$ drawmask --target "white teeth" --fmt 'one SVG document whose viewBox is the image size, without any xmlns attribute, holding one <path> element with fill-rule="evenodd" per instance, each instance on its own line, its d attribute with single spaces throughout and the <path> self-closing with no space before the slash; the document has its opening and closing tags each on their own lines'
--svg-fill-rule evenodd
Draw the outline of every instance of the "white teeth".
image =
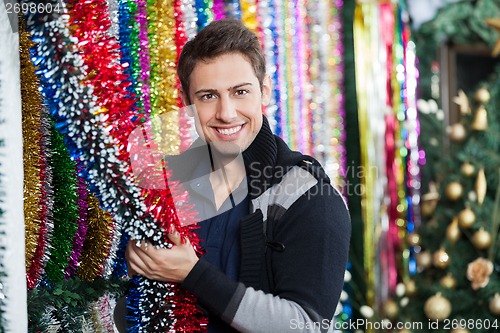
<svg viewBox="0 0 500 333">
<path fill-rule="evenodd" d="M 230 135 L 235 133 L 239 131 L 242 127 L 240 124 L 239 126 L 238 126 L 231 128 L 224 129 L 218 128 L 217 131 L 222 134 L 225 135 Z"/>
</svg>

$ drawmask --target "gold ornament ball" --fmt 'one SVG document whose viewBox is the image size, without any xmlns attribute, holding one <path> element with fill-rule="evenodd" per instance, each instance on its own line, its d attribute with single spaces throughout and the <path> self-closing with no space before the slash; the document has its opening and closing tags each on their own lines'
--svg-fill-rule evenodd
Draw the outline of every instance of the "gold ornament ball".
<svg viewBox="0 0 500 333">
<path fill-rule="evenodd" d="M 475 169 L 474 165 L 468 162 L 465 162 L 461 167 L 461 172 L 464 176 L 469 177 L 473 176 L 475 171 Z"/>
<path fill-rule="evenodd" d="M 447 319 L 451 312 L 451 305 L 449 301 L 439 293 L 429 298 L 425 303 L 424 307 L 424 311 L 427 317 L 432 320 L 442 320 Z"/>
<path fill-rule="evenodd" d="M 408 296 L 412 296 L 416 294 L 417 290 L 417 288 L 414 280 L 409 280 L 404 283 L 405 285 L 405 294 Z"/>
<path fill-rule="evenodd" d="M 398 304 L 393 300 L 391 299 L 389 299 L 385 302 L 384 307 L 384 312 L 387 317 L 392 320 L 393 320 L 397 317 L 399 310 Z"/>
<path fill-rule="evenodd" d="M 490 233 L 486 231 L 482 228 L 481 228 L 473 234 L 472 238 L 472 242 L 475 247 L 480 250 L 483 250 L 489 248 L 492 242 L 492 238 Z"/>
<path fill-rule="evenodd" d="M 450 257 L 443 247 L 441 248 L 433 254 L 433 264 L 434 266 L 442 269 L 446 268 L 449 264 Z"/>
<path fill-rule="evenodd" d="M 416 233 L 411 233 L 407 235 L 407 241 L 410 246 L 414 246 L 419 245 L 420 241 L 420 236 Z"/>
<path fill-rule="evenodd" d="M 467 229 L 472 227 L 475 222 L 476 218 L 475 214 L 470 207 L 467 207 L 461 211 L 458 216 L 458 224 L 459 224 L 461 228 Z"/>
<path fill-rule="evenodd" d="M 467 132 L 463 124 L 461 123 L 456 123 L 448 127 L 448 135 L 451 140 L 456 143 L 459 143 L 465 140 L 467 136 Z"/>
<path fill-rule="evenodd" d="M 440 283 L 444 288 L 451 289 L 455 288 L 457 283 L 454 277 L 449 273 L 448 274 L 441 278 Z"/>
<path fill-rule="evenodd" d="M 470 331 L 468 329 L 464 328 L 456 328 L 452 330 L 451 329 L 450 333 L 470 333 Z"/>
<path fill-rule="evenodd" d="M 489 309 L 492 314 L 496 316 L 500 316 L 500 294 L 498 293 L 496 293 L 494 297 L 490 300 L 489 305 Z"/>
<path fill-rule="evenodd" d="M 424 269 L 429 268 L 432 263 L 432 258 L 431 254 L 427 251 L 422 251 L 424 252 L 420 252 L 416 259 L 417 263 L 418 266 Z"/>
<path fill-rule="evenodd" d="M 455 201 L 461 198 L 463 194 L 463 189 L 462 185 L 458 182 L 454 181 L 454 182 L 449 183 L 445 189 L 447 198 L 452 201 Z"/>
<path fill-rule="evenodd" d="M 446 238 L 452 242 L 452 243 L 456 243 L 460 238 L 461 237 L 461 233 L 460 229 L 458 225 L 458 219 L 459 218 L 455 217 L 447 228 L 446 231 Z"/>
<path fill-rule="evenodd" d="M 486 88 L 481 88 L 476 91 L 475 96 L 476 101 L 477 101 L 480 103 L 485 104 L 490 100 L 491 96 L 489 92 Z"/>
</svg>

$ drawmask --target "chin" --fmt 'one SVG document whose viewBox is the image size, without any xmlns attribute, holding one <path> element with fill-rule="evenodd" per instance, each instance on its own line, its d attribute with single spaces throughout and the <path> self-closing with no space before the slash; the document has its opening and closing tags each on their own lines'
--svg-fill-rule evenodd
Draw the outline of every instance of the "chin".
<svg viewBox="0 0 500 333">
<path fill-rule="evenodd" d="M 214 148 L 214 153 L 217 154 L 221 155 L 221 157 L 228 158 L 236 158 L 240 153 L 241 155 L 242 150 L 240 146 L 234 143 L 230 142 L 216 141 L 218 142 L 211 142 L 211 147 Z"/>
</svg>

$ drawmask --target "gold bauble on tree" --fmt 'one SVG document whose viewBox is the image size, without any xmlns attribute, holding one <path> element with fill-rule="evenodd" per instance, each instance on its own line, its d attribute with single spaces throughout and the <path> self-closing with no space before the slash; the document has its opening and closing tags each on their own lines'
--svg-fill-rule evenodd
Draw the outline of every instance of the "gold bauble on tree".
<svg viewBox="0 0 500 333">
<path fill-rule="evenodd" d="M 478 131 L 486 131 L 488 127 L 487 111 L 483 105 L 480 105 L 476 111 L 475 114 L 473 122 L 471 125 L 471 129 Z"/>
<path fill-rule="evenodd" d="M 492 238 L 490 233 L 482 228 L 481 228 L 473 234 L 472 238 L 472 242 L 475 248 L 482 250 L 489 248 L 492 242 Z"/>
<path fill-rule="evenodd" d="M 461 236 L 461 232 L 459 227 L 458 224 L 458 217 L 455 217 L 449 225 L 446 230 L 446 238 L 453 243 L 455 243 L 459 240 Z"/>
<path fill-rule="evenodd" d="M 433 264 L 434 266 L 442 269 L 446 268 L 449 264 L 450 257 L 446 251 L 442 246 L 440 249 L 433 254 Z"/>
<path fill-rule="evenodd" d="M 384 304 L 384 312 L 385 314 L 389 319 L 393 320 L 397 318 L 399 312 L 399 308 L 397 303 L 393 300 L 392 299 L 388 299 Z"/>
<path fill-rule="evenodd" d="M 490 300 L 489 305 L 489 309 L 492 314 L 496 316 L 500 316 L 500 294 L 498 293 L 496 293 L 494 297 Z"/>
<path fill-rule="evenodd" d="M 477 202 L 481 205 L 484 201 L 487 189 L 487 184 L 485 175 L 484 168 L 481 168 L 478 173 L 476 180 L 475 186 L 475 190 L 477 195 Z"/>
<path fill-rule="evenodd" d="M 475 171 L 475 169 L 474 165 L 468 162 L 466 162 L 462 164 L 461 168 L 461 172 L 464 176 L 469 177 L 473 176 Z"/>
<path fill-rule="evenodd" d="M 443 287 L 448 289 L 452 289 L 456 287 L 456 280 L 451 273 L 449 273 L 440 279 L 440 283 Z"/>
<path fill-rule="evenodd" d="M 460 227 L 464 229 L 468 229 L 472 227 L 475 222 L 476 218 L 475 214 L 470 207 L 467 207 L 461 211 L 458 216 L 458 223 Z"/>
<path fill-rule="evenodd" d="M 432 320 L 442 320 L 447 319 L 451 312 L 451 305 L 449 301 L 439 293 L 438 293 L 426 300 L 424 307 L 424 311 L 427 317 Z"/>
<path fill-rule="evenodd" d="M 455 201 L 461 198 L 463 194 L 463 189 L 462 185 L 458 182 L 456 181 L 452 181 L 454 182 L 451 182 L 447 185 L 445 190 L 446 196 L 449 200 L 454 201 Z"/>
<path fill-rule="evenodd" d="M 486 88 L 482 87 L 483 88 L 478 89 L 475 94 L 475 100 L 482 104 L 484 104 L 488 103 L 491 97 L 490 93 L 489 92 Z"/>
<path fill-rule="evenodd" d="M 416 284 L 414 280 L 409 280 L 404 283 L 405 287 L 405 295 L 410 297 L 415 295 L 417 291 L 417 289 Z"/>
<path fill-rule="evenodd" d="M 432 263 L 432 258 L 431 254 L 427 251 L 423 251 L 419 253 L 416 258 L 417 266 L 422 269 L 425 269 L 429 267 Z"/>
<path fill-rule="evenodd" d="M 467 136 L 467 131 L 465 127 L 462 123 L 456 123 L 447 127 L 447 132 L 449 137 L 453 142 L 458 143 L 459 143 L 465 140 Z"/>
</svg>

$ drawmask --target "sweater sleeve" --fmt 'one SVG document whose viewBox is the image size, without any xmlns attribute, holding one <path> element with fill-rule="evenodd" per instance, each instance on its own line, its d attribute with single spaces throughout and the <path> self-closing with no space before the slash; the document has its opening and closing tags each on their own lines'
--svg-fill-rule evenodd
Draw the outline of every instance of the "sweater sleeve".
<svg viewBox="0 0 500 333">
<path fill-rule="evenodd" d="M 328 184 L 319 182 L 295 202 L 277 223 L 274 233 L 274 241 L 285 245 L 284 251 L 271 253 L 271 262 L 274 284 L 274 294 L 268 294 L 233 281 L 207 262 L 201 259 L 181 285 L 197 297 L 201 305 L 227 322 L 241 332 L 326 332 L 332 329 L 330 325 L 342 290 L 344 273 L 347 261 L 350 236 L 350 217 L 341 195 Z"/>
</svg>

